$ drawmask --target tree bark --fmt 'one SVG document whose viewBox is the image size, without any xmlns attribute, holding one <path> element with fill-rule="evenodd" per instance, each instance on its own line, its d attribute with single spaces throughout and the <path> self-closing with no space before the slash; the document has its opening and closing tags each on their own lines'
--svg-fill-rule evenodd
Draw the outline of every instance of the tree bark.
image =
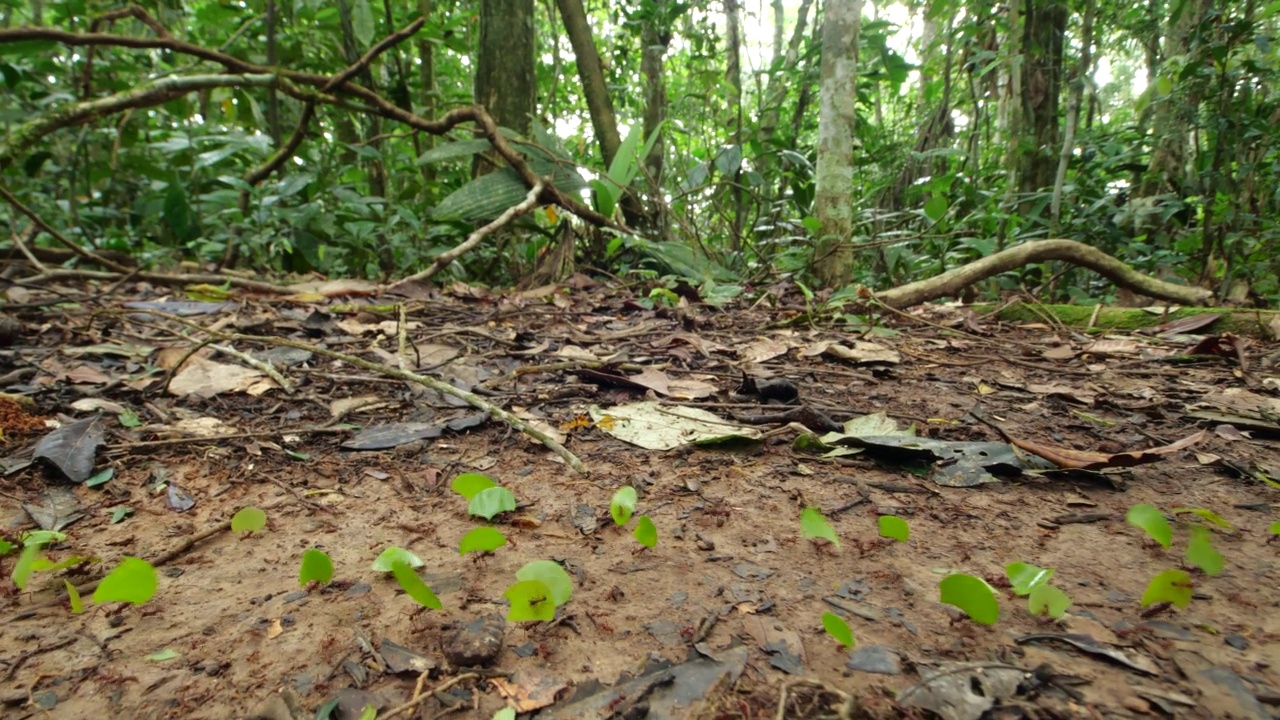
<svg viewBox="0 0 1280 720">
<path fill-rule="evenodd" d="M 1024 25 L 1021 101 L 1029 143 L 1021 148 L 1020 189 L 1022 193 L 1033 193 L 1052 187 L 1056 171 L 1056 152 L 1060 147 L 1060 101 L 1063 71 L 1063 47 L 1068 10 L 1061 0 L 1026 0 L 1026 13 Z"/>
<path fill-rule="evenodd" d="M 856 109 L 858 33 L 863 0 L 826 0 L 823 20 L 817 168 L 816 167 L 815 214 L 822 229 L 811 265 L 814 275 L 823 287 L 839 287 L 848 284 L 852 277 L 853 155 Z"/>
<path fill-rule="evenodd" d="M 583 92 L 605 167 L 611 164 L 621 143 L 616 118 L 606 84 L 600 59 L 586 15 L 582 0 L 556 0 L 567 33 L 575 54 L 579 77 L 583 85 Z"/>
<path fill-rule="evenodd" d="M 481 3 L 479 52 L 475 81 L 475 101 L 486 108 L 499 125 L 512 129 L 525 136 L 530 135 L 536 90 L 535 79 L 535 46 L 533 0 L 485 0 Z"/>
</svg>

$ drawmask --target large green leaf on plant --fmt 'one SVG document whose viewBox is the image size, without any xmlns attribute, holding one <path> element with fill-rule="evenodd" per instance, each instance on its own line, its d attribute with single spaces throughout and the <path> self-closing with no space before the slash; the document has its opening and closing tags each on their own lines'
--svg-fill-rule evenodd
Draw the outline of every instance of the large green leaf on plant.
<svg viewBox="0 0 1280 720">
<path fill-rule="evenodd" d="M 454 219 L 466 221 L 492 220 L 508 209 L 520 203 L 530 190 L 512 168 L 505 167 L 474 179 L 449 195 L 432 211 L 432 216 L 438 219 Z M 541 177 L 552 175 L 552 183 L 560 190 L 569 194 L 576 193 L 587 187 L 587 183 L 570 164 L 561 163 L 555 164 L 547 160 L 531 160 L 530 168 Z"/>
<path fill-rule="evenodd" d="M 419 156 L 416 164 L 425 165 L 440 162 L 459 159 L 494 149 L 492 144 L 487 138 L 479 138 L 446 142 L 429 149 Z M 508 138 L 520 138 L 519 133 L 509 128 L 499 127 L 499 133 Z M 526 148 L 520 146 L 519 144 L 516 149 L 522 151 Z"/>
<path fill-rule="evenodd" d="M 354 35 L 359 42 L 362 49 L 370 47 L 372 43 L 375 31 L 373 11 L 369 0 L 356 0 L 352 9 L 352 23 Z"/>
</svg>

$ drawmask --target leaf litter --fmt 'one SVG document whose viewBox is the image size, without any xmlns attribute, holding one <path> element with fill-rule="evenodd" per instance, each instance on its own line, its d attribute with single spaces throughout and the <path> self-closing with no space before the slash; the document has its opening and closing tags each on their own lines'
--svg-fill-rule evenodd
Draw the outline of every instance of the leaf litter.
<svg viewBox="0 0 1280 720">
<path fill-rule="evenodd" d="M 458 691 L 487 718 L 503 705 L 565 719 L 647 705 L 652 717 L 795 717 L 814 702 L 855 707 L 865 717 L 899 717 L 910 706 L 952 717 L 975 717 L 1002 703 L 1065 718 L 1081 703 L 1113 712 L 1253 713 L 1280 695 L 1271 663 L 1280 629 L 1269 608 L 1279 568 L 1265 530 L 1280 514 L 1276 371 L 1249 359 L 1269 353 L 1238 338 L 1213 336 L 1211 317 L 1169 322 L 1153 334 L 1087 336 L 1041 325 L 1009 326 L 938 305 L 884 320 L 876 330 L 824 325 L 744 299 L 718 308 L 681 298 L 679 312 L 645 306 L 603 285 L 507 294 L 458 283 L 405 299 L 379 297 L 377 286 L 336 281 L 299 286 L 293 296 L 205 303 L 135 285 L 131 297 L 99 297 L 96 309 L 22 312 L 23 340 L 2 351 L 0 535 L 13 545 L 31 528 L 62 529 L 69 537 L 43 550 L 50 564 L 78 556 L 92 561 L 32 574 L 24 592 L 4 592 L 8 621 L 0 626 L 0 703 L 18 709 L 36 695 L 62 717 L 182 711 L 183 717 L 247 716 L 271 707 L 300 718 L 356 690 L 396 709 L 427 685 L 450 688 L 418 702 L 433 715 Z M 1075 604 L 1050 629 L 1005 590 L 996 632 L 979 629 L 939 601 L 938 581 L 954 571 L 996 579 L 1014 561 L 1050 568 Z M 1145 503 L 1171 513 L 1177 538 L 1215 517 L 1234 530 L 1212 536 L 1226 561 L 1221 577 L 1192 574 L 1196 594 L 1185 610 L 1139 606 L 1148 578 L 1181 562 L 1181 546 L 1157 551 L 1123 520 L 1128 507 Z M 565 569 L 575 592 L 548 623 L 506 623 L 503 592 L 519 568 L 539 559 Z M 95 581 L 129 555 L 147 559 L 160 570 L 157 594 L 144 605 L 70 615 L 64 585 L 89 593 Z M 520 512 L 478 521 L 447 485 L 464 472 L 482 472 L 513 493 Z M 372 566 L 386 547 L 423 562 L 422 580 L 444 608 L 424 610 Z M 624 485 L 639 489 L 636 511 L 653 522 L 659 542 L 646 551 L 609 517 L 610 498 Z M 298 589 L 298 564 L 308 547 L 332 557 L 333 578 Z M 801 511 L 818 506 L 841 544 L 803 542 Z M 490 553 L 458 554 L 458 541 L 486 524 L 509 540 Z M 243 537 L 228 532 L 230 517 L 249 505 L 269 512 L 269 528 Z M 852 628 L 861 656 L 822 632 L 823 613 L 835 610 Z M 489 664 L 483 674 L 441 663 L 443 646 L 487 648 L 453 655 Z M 910 524 L 905 543 L 878 536 L 883 515 Z M 1218 354 L 1221 363 L 1170 362 L 1199 352 Z M 865 662 L 871 651 L 912 662 Z"/>
</svg>

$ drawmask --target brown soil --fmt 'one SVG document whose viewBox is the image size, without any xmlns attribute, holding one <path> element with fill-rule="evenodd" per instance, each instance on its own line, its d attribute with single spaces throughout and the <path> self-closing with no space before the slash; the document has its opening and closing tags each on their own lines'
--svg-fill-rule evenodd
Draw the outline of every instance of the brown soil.
<svg viewBox="0 0 1280 720">
<path fill-rule="evenodd" d="M 108 717 L 244 718 L 282 687 L 294 690 L 309 717 L 341 688 L 362 687 L 386 711 L 412 698 L 418 676 L 386 674 L 369 648 L 388 638 L 436 663 L 421 685 L 429 690 L 467 671 L 448 667 L 440 648 L 452 624 L 506 611 L 502 593 L 526 561 L 562 561 L 575 580 L 574 595 L 555 624 L 510 624 L 494 665 L 398 716 L 488 718 L 505 703 L 489 679 L 506 674 L 527 691 L 538 677 L 562 702 L 593 678 L 608 685 L 658 659 L 684 662 L 694 641 L 712 656 L 740 643 L 751 650 L 746 669 L 732 685 L 718 687 L 690 716 L 731 718 L 834 717 L 811 686 L 792 687 L 787 711 L 778 715 L 779 689 L 800 676 L 855 697 L 866 716 L 904 717 L 893 696 L 921 680 L 918 671 L 943 661 L 996 661 L 1063 680 L 1007 700 L 1003 717 L 1157 717 L 1170 708 L 1179 717 L 1251 717 L 1280 703 L 1279 549 L 1268 541 L 1280 494 L 1255 476 L 1280 471 L 1276 438 L 1221 430 L 1193 448 L 1119 474 L 1114 485 L 1022 477 L 971 488 L 942 487 L 923 474 L 863 455 L 837 461 L 793 451 L 787 430 L 749 449 L 652 452 L 629 446 L 590 426 L 571 429 L 567 444 L 591 472 L 581 478 L 545 448 L 498 423 L 384 451 L 341 450 L 349 432 L 282 435 L 280 430 L 328 424 L 330 400 L 373 393 L 389 405 L 344 419 L 357 425 L 451 417 L 449 405 L 404 384 L 318 358 L 288 372 L 299 392 L 175 398 L 156 385 L 141 391 L 111 381 L 141 368 L 89 355 L 111 380 L 98 385 L 59 377 L 48 359 L 70 366 L 67 348 L 129 338 L 178 344 L 155 327 L 33 310 L 23 315 L 26 345 L 5 351 L 11 366 L 43 368 L 26 382 L 42 415 L 75 414 L 69 404 L 87 394 L 127 405 L 149 424 L 143 431 L 113 425 L 96 465 L 116 472 L 101 488 L 72 487 L 86 514 L 49 555 L 101 557 L 88 571 L 38 574 L 24 594 L 8 583 L 0 632 L 0 711 L 6 717 Z M 786 310 L 629 311 L 616 297 L 582 292 L 559 303 L 441 298 L 414 307 L 414 342 L 452 345 L 502 408 L 528 408 L 554 425 L 568 424 L 588 409 L 644 399 L 640 390 L 581 384 L 571 367 L 510 378 L 515 366 L 556 362 L 555 350 L 574 343 L 642 365 L 670 363 L 669 376 L 710 375 L 722 391 L 711 402 L 739 403 L 740 349 L 763 336 L 791 346 L 762 367 L 795 383 L 804 401 L 839 420 L 878 411 L 942 440 L 994 440 L 994 433 L 965 414 L 980 399 L 986 416 L 1017 437 L 1076 450 L 1120 452 L 1160 446 L 1206 428 L 1184 414 L 1211 393 L 1247 388 L 1276 397 L 1275 375 L 1241 373 L 1233 361 L 1173 366 L 1149 352 L 1177 344 L 1151 342 L 1140 355 L 1043 359 L 1045 348 L 1088 342 L 1065 332 L 968 324 L 954 331 L 899 318 L 899 336 L 874 340 L 902 352 L 901 364 L 864 366 L 798 351 L 821 339 L 854 340 L 840 329 L 760 329 L 787 318 Z M 1174 549 L 1160 548 L 1123 520 L 1127 509 L 1135 504 L 1212 509 L 1235 528 L 1212 535 L 1227 568 L 1214 578 L 1193 570 L 1196 594 L 1187 609 L 1139 606 L 1146 582 L 1161 570 L 1180 567 L 1189 516 L 1176 517 Z M 269 508 L 269 530 L 247 538 L 219 532 L 161 565 L 159 594 L 142 606 L 105 605 L 71 615 L 62 582 L 96 578 L 126 555 L 155 559 L 249 505 Z M 511 543 L 488 557 L 458 556 L 458 539 L 477 523 L 448 483 L 466 471 L 480 471 L 513 490 L 522 507 L 498 523 Z M 1001 579 L 1013 560 L 1050 567 L 1074 603 L 1060 622 L 1034 617 Z M 938 601 L 938 583 L 948 570 L 974 574 L 1001 588 L 1001 619 L 992 627 L 977 625 Z M 847 652 L 822 631 L 821 618 L 839 589 L 859 647 L 884 646 L 902 658 L 901 675 L 846 670 Z M 422 575 L 444 602 L 443 611 L 424 611 L 370 564 L 390 544 L 410 549 L 426 562 Z M 11 540 L 34 525 L 22 506 L 58 482 L 34 467 L 0 478 L 0 530 Z M 640 489 L 639 509 L 658 525 L 659 544 L 647 551 L 608 518 L 610 497 L 628 483 Z M 157 444 L 182 410 L 214 417 L 253 437 Z M 1152 674 L 1054 641 L 1018 642 L 1031 634 L 1080 633 L 1151 668 Z M 304 592 L 297 582 L 299 557 L 312 546 L 331 553 L 336 582 Z M 842 541 L 838 549 L 801 538 L 798 516 L 807 505 L 824 509 Z M 246 306 L 234 318 L 271 316 L 276 334 L 300 338 L 301 315 L 292 306 Z M 883 513 L 908 519 L 912 539 L 900 544 L 878 538 L 875 519 Z M 370 347 L 396 352 L 395 337 L 341 341 L 337 332 L 329 346 L 375 358 Z M 188 492 L 197 504 L 178 514 L 153 487 L 161 475 Z M 797 675 L 774 668 L 771 642 L 800 656 Z M 7 455 L 27 449 L 43 431 L 8 434 Z M 552 343 L 540 354 L 518 354 L 522 337 Z M 781 408 L 710 408 L 723 416 L 778 412 Z M 723 350 L 665 341 L 683 331 Z M 583 535 L 581 504 L 589 505 L 598 527 Z M 114 525 L 106 509 L 131 506 L 135 514 Z M 15 554 L 0 560 L 7 578 Z M 192 317 L 206 327 L 221 316 Z"/>
</svg>

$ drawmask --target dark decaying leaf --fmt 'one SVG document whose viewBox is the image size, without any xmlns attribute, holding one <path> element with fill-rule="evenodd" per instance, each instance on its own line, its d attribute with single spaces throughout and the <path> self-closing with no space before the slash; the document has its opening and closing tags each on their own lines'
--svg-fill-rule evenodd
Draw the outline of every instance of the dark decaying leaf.
<svg viewBox="0 0 1280 720">
<path fill-rule="evenodd" d="M 89 478 L 92 473 L 96 450 L 103 442 L 105 432 L 103 423 L 95 417 L 77 421 L 53 431 L 39 441 L 33 453 L 34 458 L 41 459 L 60 471 L 65 477 L 73 482 L 80 483 Z"/>
<path fill-rule="evenodd" d="M 23 503 L 23 508 L 42 530 L 60 531 L 84 516 L 83 507 L 74 492 L 66 486 L 51 486 L 42 491 L 39 503 Z"/>
<path fill-rule="evenodd" d="M 376 450 L 396 447 L 416 440 L 439 437 L 443 431 L 443 426 L 438 423 L 420 423 L 408 422 L 374 426 L 367 428 L 341 445 L 342 448 L 352 450 Z"/>
</svg>

